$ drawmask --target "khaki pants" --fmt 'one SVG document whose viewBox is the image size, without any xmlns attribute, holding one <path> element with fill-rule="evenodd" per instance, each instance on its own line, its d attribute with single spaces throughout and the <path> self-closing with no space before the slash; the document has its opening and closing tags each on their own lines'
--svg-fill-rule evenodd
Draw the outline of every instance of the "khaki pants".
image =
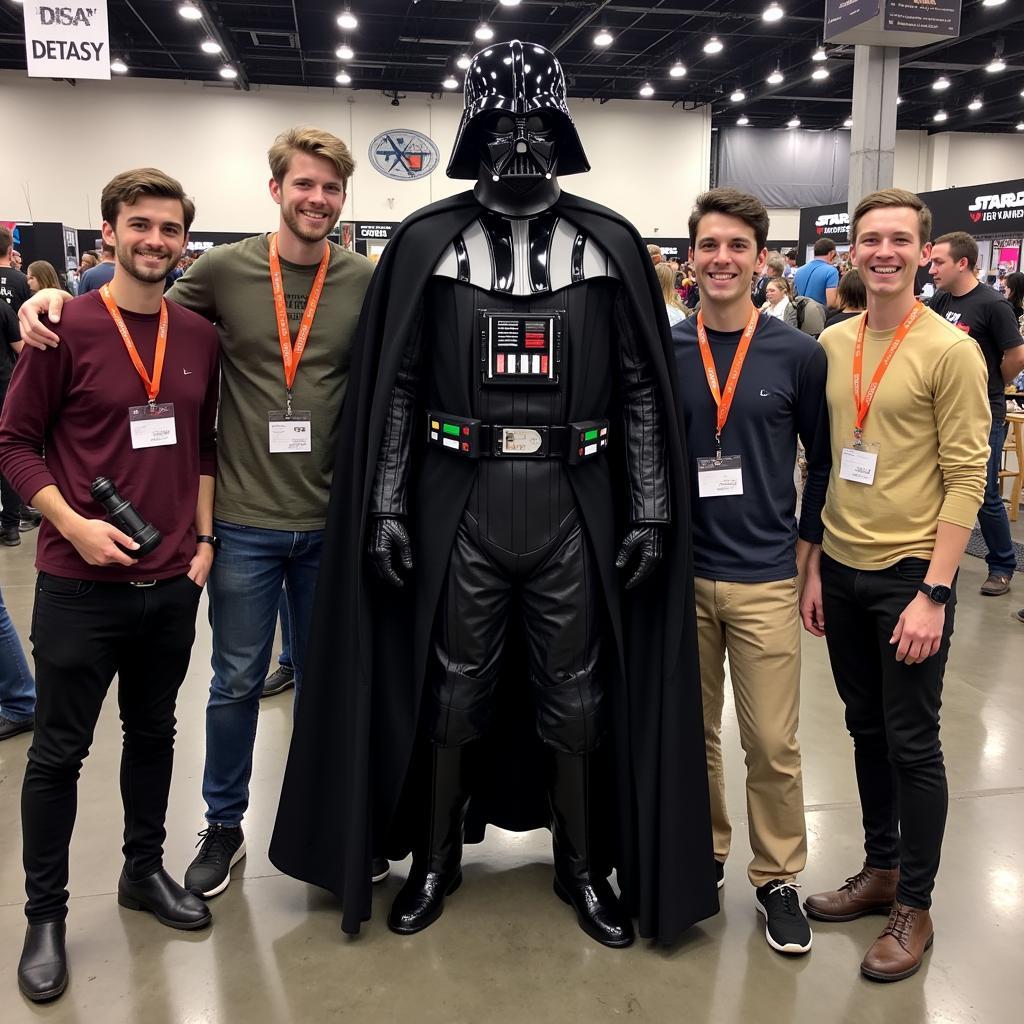
<svg viewBox="0 0 1024 1024">
<path fill-rule="evenodd" d="M 799 745 L 796 737 L 799 717 L 800 639 L 797 578 L 772 583 L 729 583 L 697 578 L 695 585 L 700 665 L 702 680 L 706 744 L 715 858 L 724 863 L 730 849 L 731 829 L 726 806 L 721 737 L 726 653 L 728 657 L 740 736 L 747 768 L 746 786 L 749 838 L 753 853 L 747 876 L 756 887 L 774 879 L 792 880 L 805 865 L 807 848 Z"/>
</svg>

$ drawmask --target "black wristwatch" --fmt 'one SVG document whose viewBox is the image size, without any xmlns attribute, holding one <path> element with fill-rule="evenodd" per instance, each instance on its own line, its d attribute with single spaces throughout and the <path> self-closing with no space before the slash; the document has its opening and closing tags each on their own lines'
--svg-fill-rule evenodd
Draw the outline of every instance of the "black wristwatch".
<svg viewBox="0 0 1024 1024">
<path fill-rule="evenodd" d="M 208 535 L 197 535 L 195 539 L 197 544 L 202 543 L 210 544 L 214 549 L 215 551 L 219 549 L 221 543 L 219 537 Z"/>
<path fill-rule="evenodd" d="M 919 591 L 927 596 L 930 600 L 939 605 L 945 606 L 952 596 L 952 591 L 950 587 L 941 585 L 930 585 L 923 581 L 918 587 Z"/>
</svg>

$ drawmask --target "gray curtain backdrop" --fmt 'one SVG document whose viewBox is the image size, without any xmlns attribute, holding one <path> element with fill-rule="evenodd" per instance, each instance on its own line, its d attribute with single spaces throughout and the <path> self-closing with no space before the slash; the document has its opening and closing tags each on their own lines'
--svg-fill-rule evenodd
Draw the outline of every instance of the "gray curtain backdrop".
<svg viewBox="0 0 1024 1024">
<path fill-rule="evenodd" d="M 796 129 L 766 130 L 736 127 L 719 129 L 718 185 L 738 188 L 757 196 L 769 208 L 801 208 L 847 202 L 848 196 L 850 133 L 845 131 L 815 132 Z"/>
</svg>

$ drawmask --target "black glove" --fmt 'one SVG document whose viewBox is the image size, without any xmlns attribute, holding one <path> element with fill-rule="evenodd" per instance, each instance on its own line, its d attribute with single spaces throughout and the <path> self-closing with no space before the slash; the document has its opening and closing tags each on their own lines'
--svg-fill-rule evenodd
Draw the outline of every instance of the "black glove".
<svg viewBox="0 0 1024 1024">
<path fill-rule="evenodd" d="M 631 589 L 647 579 L 662 559 L 662 527 L 658 525 L 642 525 L 631 528 L 621 544 L 615 563 L 617 569 L 624 569 L 635 553 L 639 553 L 639 560 L 636 568 L 626 583 L 626 589 Z"/>
<path fill-rule="evenodd" d="M 401 588 L 405 584 L 397 572 L 394 564 L 396 555 L 403 569 L 407 571 L 412 570 L 413 564 L 409 534 L 402 520 L 391 516 L 380 515 L 374 517 L 370 527 L 367 552 L 379 575 L 388 584 Z"/>
</svg>

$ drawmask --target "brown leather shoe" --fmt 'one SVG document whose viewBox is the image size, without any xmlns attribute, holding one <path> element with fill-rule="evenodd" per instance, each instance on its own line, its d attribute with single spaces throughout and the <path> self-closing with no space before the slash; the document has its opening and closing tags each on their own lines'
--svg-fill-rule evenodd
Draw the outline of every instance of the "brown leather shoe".
<svg viewBox="0 0 1024 1024">
<path fill-rule="evenodd" d="M 985 582 L 980 586 L 980 594 L 984 596 L 1002 596 L 1009 592 L 1011 585 L 1011 577 L 1001 575 L 993 573 L 989 575 Z"/>
<path fill-rule="evenodd" d="M 920 967 L 925 953 L 932 945 L 934 936 L 933 926 L 928 909 L 913 908 L 897 901 L 893 906 L 886 927 L 867 952 L 861 964 L 861 972 L 868 978 L 885 982 L 902 980 L 916 973 Z"/>
<path fill-rule="evenodd" d="M 841 922 L 853 920 L 869 914 L 888 914 L 894 904 L 900 869 L 878 869 L 865 864 L 857 874 L 847 879 L 843 886 L 836 890 L 811 895 L 805 901 L 804 906 L 808 916 L 824 921 Z"/>
</svg>

